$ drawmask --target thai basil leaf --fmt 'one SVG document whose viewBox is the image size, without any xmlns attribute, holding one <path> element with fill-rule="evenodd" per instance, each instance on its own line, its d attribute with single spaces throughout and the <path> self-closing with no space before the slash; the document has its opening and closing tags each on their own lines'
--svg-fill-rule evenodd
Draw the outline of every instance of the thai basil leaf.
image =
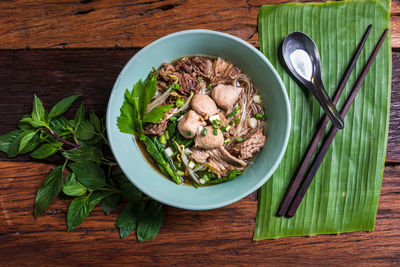
<svg viewBox="0 0 400 267">
<path fill-rule="evenodd" d="M 20 153 L 27 145 L 30 141 L 36 134 L 39 131 L 37 130 L 29 130 L 31 131 L 26 131 L 24 136 L 22 138 L 20 142 L 18 152 Z"/>
<path fill-rule="evenodd" d="M 62 190 L 66 195 L 71 196 L 81 196 L 85 194 L 87 190 L 87 189 L 76 180 L 75 175 L 74 173 L 70 174 L 67 176 L 65 184 L 63 185 Z"/>
<path fill-rule="evenodd" d="M 143 215 L 145 206 L 145 202 L 141 201 L 131 201 L 127 203 L 127 204 L 121 212 L 115 224 L 115 227 L 119 228 L 120 232 L 120 238 L 123 239 L 126 237 L 136 228 L 139 218 Z"/>
<path fill-rule="evenodd" d="M 99 148 L 92 146 L 86 146 L 88 147 L 83 147 L 66 151 L 62 152 L 62 155 L 66 158 L 76 162 L 81 161 L 91 161 L 96 163 L 100 163 L 103 157 L 103 154 Z"/>
<path fill-rule="evenodd" d="M 75 131 L 83 120 L 84 122 L 85 107 L 83 102 L 78 109 L 77 109 L 74 120 L 75 129 Z"/>
<path fill-rule="evenodd" d="M 61 190 L 62 186 L 62 176 L 63 166 L 58 166 L 52 170 L 46 179 L 43 183 L 39 188 L 36 195 L 35 201 L 35 205 L 34 214 L 35 218 L 50 205 Z"/>
<path fill-rule="evenodd" d="M 85 120 L 81 122 L 77 128 L 75 133 L 77 138 L 81 140 L 88 140 L 94 137 L 95 133 L 96 133 L 94 128 L 92 124 L 87 120 Z"/>
<path fill-rule="evenodd" d="M 94 163 L 90 162 L 77 162 L 69 164 L 69 166 L 74 173 L 78 181 L 87 188 L 94 190 L 99 189 L 106 185 L 104 172 L 102 168 Z"/>
<path fill-rule="evenodd" d="M 52 144 L 48 143 L 41 146 L 36 150 L 30 154 L 31 157 L 37 159 L 43 159 L 49 157 L 53 155 L 59 150 L 61 149 L 61 146 L 58 144 Z M 62 143 L 61 144 L 62 146 Z"/>
<path fill-rule="evenodd" d="M 72 200 L 69 207 L 67 214 L 67 230 L 68 232 L 72 230 L 79 225 L 86 219 L 89 214 L 98 203 L 110 193 L 106 192 L 100 191 L 96 191 L 91 194 L 84 196 L 78 197 Z"/>
<path fill-rule="evenodd" d="M 45 121 L 45 113 L 46 113 L 44 109 L 43 105 L 40 99 L 35 95 L 34 96 L 33 107 L 32 111 L 32 115 L 31 115 L 33 120 L 38 121 Z"/>
<path fill-rule="evenodd" d="M 8 133 L 0 136 L 0 151 L 5 152 L 3 153 L 8 153 L 11 143 L 23 132 L 20 130 L 15 130 L 13 131 Z"/>
<path fill-rule="evenodd" d="M 115 210 L 118 206 L 120 202 L 121 198 L 121 194 L 117 193 L 114 193 L 103 199 L 101 203 L 101 206 L 103 210 L 106 215 L 109 215 L 111 211 Z"/>
<path fill-rule="evenodd" d="M 112 180 L 116 181 L 118 185 L 118 189 L 120 190 L 122 196 L 126 199 L 135 201 L 143 198 L 142 193 L 141 191 L 134 186 L 124 174 L 121 169 L 118 167 L 112 171 L 111 180 Z"/>
<path fill-rule="evenodd" d="M 91 123 L 94 127 L 97 132 L 100 133 L 102 132 L 102 124 L 100 120 L 97 115 L 93 112 L 91 112 L 90 115 L 90 121 Z"/>
<path fill-rule="evenodd" d="M 7 156 L 11 158 L 17 156 L 18 154 L 19 147 L 21 139 L 25 136 L 25 132 L 23 131 L 10 143 L 8 151 Z"/>
<path fill-rule="evenodd" d="M 58 116 L 58 117 L 51 120 L 49 124 L 52 131 L 57 135 L 61 137 L 65 136 L 69 134 L 72 134 L 74 130 L 74 124 L 66 118 L 63 116 Z"/>
<path fill-rule="evenodd" d="M 150 200 L 146 209 L 144 213 L 143 217 L 140 218 L 136 231 L 138 240 L 140 242 L 147 240 L 151 241 L 155 238 L 159 231 L 163 223 L 164 219 L 164 213 L 162 204 L 154 200 Z"/>
<path fill-rule="evenodd" d="M 73 95 L 65 98 L 60 101 L 55 105 L 53 107 L 50 112 L 49 117 L 51 119 L 52 119 L 61 115 L 67 111 L 75 100 L 81 96 L 80 94 L 76 95 Z"/>
<path fill-rule="evenodd" d="M 26 124 L 30 124 L 32 127 L 37 128 L 43 127 L 47 127 L 47 124 L 45 122 L 37 120 L 38 119 L 33 119 L 30 117 L 25 117 L 20 120 L 20 124 L 24 123 Z"/>
</svg>

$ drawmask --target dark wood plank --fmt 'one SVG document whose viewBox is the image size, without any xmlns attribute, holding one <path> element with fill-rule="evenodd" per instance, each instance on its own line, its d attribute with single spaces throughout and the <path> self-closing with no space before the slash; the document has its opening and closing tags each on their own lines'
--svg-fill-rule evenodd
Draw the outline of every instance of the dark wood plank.
<svg viewBox="0 0 400 267">
<path fill-rule="evenodd" d="M 117 76 L 125 64 L 138 50 L 134 49 L 110 49 L 106 50 L 100 49 L 88 49 L 86 50 L 26 50 L 0 51 L 0 93 L 1 97 L 0 106 L 0 125 L 0 135 L 15 129 L 22 115 L 30 113 L 32 100 L 35 93 L 41 98 L 48 109 L 63 97 L 78 93 L 83 94 L 82 99 L 87 106 L 87 110 L 92 110 L 104 116 L 110 91 Z M 392 99 L 388 146 L 387 153 L 387 162 L 400 162 L 400 149 L 397 143 L 400 135 L 400 54 L 395 52 L 393 56 L 393 68 Z M 0 152 L 0 161 L 5 159 L 4 154 Z M 30 158 L 22 157 L 14 160 L 27 160 Z M 78 106 L 77 102 L 72 108 L 72 110 Z"/>
<path fill-rule="evenodd" d="M 156 239 L 151 242 L 137 243 L 135 236 L 131 235 L 124 241 L 119 240 L 118 233 L 114 226 L 118 211 L 106 217 L 98 206 L 85 222 L 74 231 L 67 234 L 65 220 L 67 205 L 58 199 L 35 221 L 32 215 L 34 194 L 52 166 L 40 163 L 0 162 L 0 204 L 1 208 L 0 221 L 0 262 L 12 265 L 81 265 L 98 263 L 105 264 L 164 265 L 236 265 L 259 264 L 275 266 L 292 264 L 313 265 L 320 263 L 337 266 L 378 265 L 393 266 L 400 263 L 400 254 L 398 248 L 400 244 L 400 203 L 397 198 L 400 191 L 400 166 L 389 166 L 385 168 L 382 191 L 376 224 L 376 230 L 369 233 L 364 232 L 336 235 L 286 238 L 253 242 L 252 238 L 257 202 L 253 195 L 227 207 L 209 211 L 189 211 L 167 207 L 165 223 Z"/>
<path fill-rule="evenodd" d="M 60 0 L 56 1 L 40 0 L 23 0 L 19 1 L 0 1 L 0 34 L 2 38 L 0 49 L 47 48 L 67 48 L 142 47 L 159 38 L 169 33 L 190 29 L 208 29 L 220 31 L 235 35 L 257 46 L 258 42 L 257 29 L 257 19 L 259 7 L 263 4 L 275 4 L 289 2 L 289 0 L 221 0 L 217 1 L 197 0 L 176 0 L 154 1 L 144 0 L 136 1 L 120 0 L 114 1 L 100 0 L 96 1 L 88 0 Z M 392 46 L 400 49 L 400 21 L 397 16 L 399 11 L 399 0 L 394 0 L 392 6 Z M 295 2 L 311 2 L 306 0 L 299 0 Z"/>
</svg>

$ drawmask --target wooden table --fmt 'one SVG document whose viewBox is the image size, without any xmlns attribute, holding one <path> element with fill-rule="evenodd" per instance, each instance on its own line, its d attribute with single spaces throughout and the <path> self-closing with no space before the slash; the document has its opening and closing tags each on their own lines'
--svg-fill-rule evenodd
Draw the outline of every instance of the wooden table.
<svg viewBox="0 0 400 267">
<path fill-rule="evenodd" d="M 255 265 L 323 265 L 400 265 L 400 148 L 398 144 L 400 132 L 400 0 L 392 2 L 393 83 L 389 138 L 382 190 L 375 231 L 336 235 L 284 238 L 278 240 L 252 241 L 257 202 L 255 193 L 230 206 L 210 211 L 189 211 L 168 207 L 164 225 L 156 239 L 151 242 L 137 243 L 134 234 L 121 242 L 114 226 L 118 211 L 106 217 L 98 206 L 83 224 L 73 231 L 67 234 L 65 220 L 67 205 L 60 200 L 56 201 L 35 221 L 32 214 L 35 194 L 37 189 L 55 163 L 50 161 L 44 163 L 24 157 L 9 160 L 1 153 L 0 160 L 0 265 L 23 265 L 32 266 L 59 265 L 129 264 L 140 265 Z M 13 130 L 22 114 L 30 113 L 33 94 L 37 93 L 44 101 L 47 108 L 63 97 L 81 92 L 88 109 L 104 115 L 112 85 L 123 66 L 139 49 L 162 36 L 175 31 L 198 28 L 212 29 L 235 35 L 258 47 L 257 20 L 259 8 L 262 4 L 286 2 L 281 0 L 221 0 L 215 1 L 173 0 L 157 1 L 141 0 L 137 1 L 115 0 L 111 1 L 73 0 L 41 1 L 43 0 L 0 1 L 0 135 Z"/>
</svg>

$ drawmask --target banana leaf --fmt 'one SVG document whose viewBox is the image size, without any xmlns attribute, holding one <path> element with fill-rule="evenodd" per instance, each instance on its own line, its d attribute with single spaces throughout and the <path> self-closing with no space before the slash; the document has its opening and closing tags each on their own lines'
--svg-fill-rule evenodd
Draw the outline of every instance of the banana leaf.
<svg viewBox="0 0 400 267">
<path fill-rule="evenodd" d="M 391 74 L 391 55 L 390 36 L 387 37 L 354 102 L 345 119 L 345 128 L 339 131 L 323 161 L 296 214 L 291 218 L 279 217 L 275 216 L 285 192 L 301 161 L 323 115 L 323 111 L 313 96 L 301 88 L 286 72 L 280 59 L 280 46 L 285 36 L 294 31 L 302 31 L 309 35 L 317 44 L 321 58 L 323 82 L 329 95 L 332 97 L 349 62 L 368 25 L 373 23 L 373 28 L 352 74 L 337 106 L 340 110 L 368 58 L 384 30 L 390 27 L 390 0 L 350 0 L 346 1 L 301 4 L 293 3 L 278 5 L 262 6 L 259 15 L 259 37 L 260 49 L 273 64 L 284 81 L 291 104 L 292 124 L 290 139 L 285 155 L 279 167 L 272 177 L 260 190 L 254 236 L 254 240 L 271 239 L 283 237 L 373 230 L 379 201 L 386 151 L 390 106 Z"/>
</svg>

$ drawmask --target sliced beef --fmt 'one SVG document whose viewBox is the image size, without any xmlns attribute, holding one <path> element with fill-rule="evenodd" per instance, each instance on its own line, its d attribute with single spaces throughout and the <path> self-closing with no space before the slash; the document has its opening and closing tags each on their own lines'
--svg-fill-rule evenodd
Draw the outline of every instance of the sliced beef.
<svg viewBox="0 0 400 267">
<path fill-rule="evenodd" d="M 192 153 L 190 156 L 190 158 L 200 164 L 207 164 L 216 172 L 219 177 L 226 175 L 227 171 L 235 169 L 243 170 L 247 166 L 246 162 L 233 156 L 221 146 L 221 147 L 213 149 L 200 149 L 198 148 L 192 149 Z"/>
<path fill-rule="evenodd" d="M 162 121 L 158 123 L 148 123 L 143 126 L 143 133 L 149 135 L 156 135 L 160 136 L 164 133 L 167 128 L 168 124 L 168 116 L 165 116 L 164 119 L 160 120 Z"/>
<path fill-rule="evenodd" d="M 240 70 L 236 68 L 233 64 L 228 63 L 219 57 L 215 62 L 214 65 L 214 72 L 211 77 L 211 82 L 213 85 L 218 84 L 226 84 L 230 83 L 236 78 L 237 78 L 240 73 Z"/>
<path fill-rule="evenodd" d="M 192 99 L 191 104 L 192 109 L 202 116 L 207 120 L 209 117 L 217 113 L 218 109 L 215 103 L 208 95 L 200 94 L 195 94 Z"/>
<path fill-rule="evenodd" d="M 180 76 L 179 78 L 178 76 L 179 81 L 177 82 L 180 84 L 180 88 L 179 90 L 182 94 L 186 96 L 190 95 L 191 92 L 198 93 L 200 90 L 201 89 L 200 84 L 195 77 L 193 77 L 189 74 L 185 72 L 182 72 Z"/>
<path fill-rule="evenodd" d="M 192 77 L 197 78 L 198 76 L 206 78 L 210 78 L 213 72 L 213 64 L 211 60 L 203 57 L 201 57 L 195 56 L 197 57 L 189 58 L 183 58 L 176 63 L 176 68 L 178 71 L 181 70 L 187 73 L 192 75 Z"/>
<path fill-rule="evenodd" d="M 230 85 L 228 85 L 218 84 L 213 90 L 211 94 L 213 99 L 218 106 L 222 109 L 227 110 L 235 105 L 238 100 L 240 94 L 243 90 L 243 88 Z"/>
<path fill-rule="evenodd" d="M 238 156 L 239 159 L 248 159 L 250 158 L 263 147 L 266 140 L 266 138 L 263 134 L 261 129 L 255 129 L 257 130 L 252 130 L 242 139 L 246 140 L 234 145 L 230 151 L 234 154 Z"/>
</svg>

